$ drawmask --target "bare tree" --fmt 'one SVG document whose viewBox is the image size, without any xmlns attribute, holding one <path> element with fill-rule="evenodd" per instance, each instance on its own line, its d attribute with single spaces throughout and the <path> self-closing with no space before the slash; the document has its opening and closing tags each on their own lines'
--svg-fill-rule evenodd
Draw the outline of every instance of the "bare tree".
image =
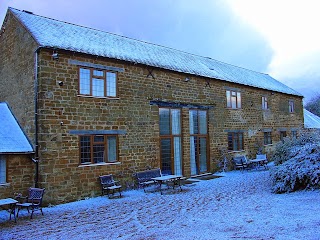
<svg viewBox="0 0 320 240">
<path fill-rule="evenodd" d="M 320 116 L 320 94 L 318 94 L 318 95 L 310 100 L 305 106 L 306 109 L 314 114 L 318 116 Z"/>
</svg>

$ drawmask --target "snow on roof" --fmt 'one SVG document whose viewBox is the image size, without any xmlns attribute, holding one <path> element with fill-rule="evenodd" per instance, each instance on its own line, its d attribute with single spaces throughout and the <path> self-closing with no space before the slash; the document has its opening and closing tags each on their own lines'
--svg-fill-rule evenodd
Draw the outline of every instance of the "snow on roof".
<svg viewBox="0 0 320 240">
<path fill-rule="evenodd" d="M 166 47 L 137 40 L 106 32 L 90 28 L 80 26 L 40 16 L 12 8 L 8 8 L 22 23 L 33 36 L 41 47 L 56 48 L 116 59 L 143 64 L 155 67 L 211 78 L 269 90 L 293 95 L 302 96 L 301 94 L 276 80 L 269 75 L 253 71 L 221 62 L 213 59 L 192 54 Z"/>
<path fill-rule="evenodd" d="M 24 133 L 14 116 L 6 102 L 1 102 L 0 105 L 0 153 L 30 153 L 34 152 L 32 147 L 27 137 Z"/>
<path fill-rule="evenodd" d="M 304 110 L 304 127 L 307 128 L 316 128 L 320 129 L 320 117 L 316 115 L 305 109 Z"/>
</svg>

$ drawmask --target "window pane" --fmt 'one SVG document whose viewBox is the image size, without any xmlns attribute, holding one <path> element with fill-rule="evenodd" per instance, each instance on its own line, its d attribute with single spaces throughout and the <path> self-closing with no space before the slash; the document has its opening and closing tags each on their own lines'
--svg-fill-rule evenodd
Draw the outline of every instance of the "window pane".
<svg viewBox="0 0 320 240">
<path fill-rule="evenodd" d="M 189 122 L 190 134 L 195 134 L 195 127 L 198 125 L 195 125 L 195 120 L 198 120 L 195 118 L 196 112 L 195 110 L 190 110 L 189 113 Z"/>
<path fill-rule="evenodd" d="M 104 140 L 104 135 L 95 135 L 94 138 L 94 142 L 100 142 L 101 143 L 102 142 L 103 144 Z"/>
<path fill-rule="evenodd" d="M 190 153 L 191 175 L 193 175 L 197 174 L 196 156 L 197 154 L 197 144 L 196 137 L 192 136 L 190 138 Z"/>
<path fill-rule="evenodd" d="M 2 155 L 0 155 L 0 183 L 6 183 L 6 161 L 4 156 Z"/>
<path fill-rule="evenodd" d="M 80 68 L 80 94 L 90 94 L 90 71 L 91 70 L 87 69 Z"/>
<path fill-rule="evenodd" d="M 197 134 L 199 133 L 198 126 L 198 117 L 197 113 L 199 113 L 195 110 L 190 110 L 189 113 L 189 118 L 190 134 Z"/>
<path fill-rule="evenodd" d="M 199 133 L 202 134 L 207 134 L 207 112 L 205 111 L 198 111 L 199 115 L 199 131 L 200 129 Z"/>
<path fill-rule="evenodd" d="M 171 140 L 169 139 L 161 139 L 161 169 L 163 174 L 172 174 L 171 163 Z"/>
<path fill-rule="evenodd" d="M 244 146 L 243 141 L 243 133 L 238 133 L 238 150 L 243 150 L 243 144 Z"/>
<path fill-rule="evenodd" d="M 117 80 L 117 76 L 116 73 L 111 72 L 107 72 L 107 96 L 116 97 L 117 95 L 116 91 L 117 87 L 116 80 Z"/>
<path fill-rule="evenodd" d="M 241 93 L 239 92 L 237 92 L 237 108 L 241 108 Z"/>
<path fill-rule="evenodd" d="M 231 105 L 231 100 L 230 91 L 226 91 L 227 103 L 227 107 L 229 107 L 230 109 Z"/>
<path fill-rule="evenodd" d="M 233 149 L 234 151 L 238 151 L 239 150 L 238 145 L 239 147 L 239 141 L 238 136 L 235 132 L 233 135 Z"/>
<path fill-rule="evenodd" d="M 104 76 L 104 72 L 99 70 L 93 70 L 93 75 L 96 76 L 103 77 Z"/>
<path fill-rule="evenodd" d="M 294 102 L 293 101 L 289 101 L 289 111 L 290 113 L 294 112 Z"/>
<path fill-rule="evenodd" d="M 90 136 L 81 136 L 80 139 L 80 159 L 81 163 L 91 163 L 91 155 L 90 140 Z"/>
<path fill-rule="evenodd" d="M 206 138 L 200 138 L 200 172 L 206 172 L 207 170 L 207 142 Z"/>
<path fill-rule="evenodd" d="M 102 96 L 103 98 L 104 94 L 104 90 L 105 86 L 104 88 L 105 81 L 102 79 L 93 78 L 92 81 L 92 95 L 95 96 Z"/>
<path fill-rule="evenodd" d="M 113 162 L 117 161 L 117 140 L 116 136 L 110 136 L 107 138 L 108 154 L 108 162 Z"/>
<path fill-rule="evenodd" d="M 160 135 L 169 135 L 170 133 L 170 110 L 165 108 L 159 108 L 159 121 L 160 119 L 159 125 L 160 131 Z"/>
<path fill-rule="evenodd" d="M 99 163 L 104 162 L 104 151 L 105 149 L 104 144 L 97 144 L 93 145 L 93 163 Z"/>
<path fill-rule="evenodd" d="M 233 134 L 232 133 L 228 133 L 228 150 L 233 150 Z"/>
<path fill-rule="evenodd" d="M 232 94 L 231 99 L 231 107 L 233 108 L 237 108 L 237 99 L 236 94 L 237 93 L 233 92 L 232 92 L 231 96 Z"/>
<path fill-rule="evenodd" d="M 175 135 L 180 135 L 181 131 L 181 125 L 180 114 L 180 110 L 178 109 L 171 109 L 171 114 L 172 130 L 172 134 Z"/>
<path fill-rule="evenodd" d="M 181 138 L 179 137 L 174 137 L 174 171 L 175 169 L 174 174 L 178 175 L 182 175 L 182 166 L 181 161 L 182 157 L 181 146 Z"/>
</svg>

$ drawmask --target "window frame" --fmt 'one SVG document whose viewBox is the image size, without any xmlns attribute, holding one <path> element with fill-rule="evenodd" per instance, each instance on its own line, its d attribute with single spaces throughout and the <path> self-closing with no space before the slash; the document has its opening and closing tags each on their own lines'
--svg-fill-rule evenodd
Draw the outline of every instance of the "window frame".
<svg viewBox="0 0 320 240">
<path fill-rule="evenodd" d="M 262 109 L 264 110 L 268 110 L 269 109 L 268 98 L 269 97 L 263 96 L 262 97 Z"/>
<path fill-rule="evenodd" d="M 241 92 L 238 90 L 228 90 L 230 89 L 226 90 L 227 108 L 230 109 L 241 109 L 242 107 L 242 99 Z M 235 104 L 234 106 L 233 101 Z M 233 100 L 234 98 L 234 101 Z"/>
<path fill-rule="evenodd" d="M 272 143 L 272 132 L 271 131 L 267 131 L 265 132 L 264 133 L 264 145 L 271 145 Z"/>
<path fill-rule="evenodd" d="M 235 151 L 233 152 L 240 151 L 244 151 L 244 136 L 243 132 L 228 132 L 227 138 L 228 146 L 228 151 Z M 237 138 L 238 142 L 237 149 L 235 149 L 234 142 Z M 240 143 L 239 138 L 240 134 L 242 136 L 242 140 Z M 232 140 L 230 141 L 229 142 L 230 135 Z"/>
<path fill-rule="evenodd" d="M 162 141 L 165 140 L 169 140 L 170 144 L 170 168 L 171 174 L 175 174 L 178 168 L 175 166 L 176 162 L 175 161 L 176 153 L 174 149 L 174 139 L 179 139 L 180 145 L 180 166 L 179 168 L 183 174 L 184 170 L 183 155 L 183 138 L 182 133 L 183 129 L 182 120 L 182 109 L 180 108 L 168 107 L 159 107 L 158 111 L 159 121 L 159 135 L 160 161 L 161 170 L 164 172 L 169 171 L 168 169 L 163 169 L 162 148 Z M 168 124 L 169 128 L 167 133 L 162 133 L 161 122 L 160 117 L 161 119 L 161 113 L 159 113 L 163 110 L 168 111 L 169 113 L 169 119 Z M 173 119 L 172 111 L 176 110 L 180 111 L 179 112 L 179 133 L 174 133 L 172 125 L 172 122 L 176 119 Z"/>
<path fill-rule="evenodd" d="M 295 109 L 295 105 L 293 100 L 289 100 L 288 102 L 289 106 L 289 113 L 294 113 Z"/>
<path fill-rule="evenodd" d="M 190 140 L 190 142 L 193 137 L 196 142 L 196 147 L 197 151 L 195 151 L 196 156 L 196 169 L 197 173 L 195 174 L 200 174 L 206 172 L 207 172 L 210 167 L 209 154 L 209 126 L 208 111 L 206 110 L 193 109 L 189 109 L 189 124 L 190 122 L 191 122 L 190 117 L 191 112 L 195 112 L 196 114 L 197 121 L 196 126 L 197 124 L 197 130 L 192 133 L 191 132 L 191 127 L 190 123 L 189 126 Z M 200 143 L 201 139 L 205 139 L 206 143 L 206 171 L 201 171 L 200 160 L 201 153 L 200 152 Z M 205 125 L 206 123 L 205 129 L 205 133 L 201 133 L 200 128 L 201 130 L 201 117 L 200 113 L 202 112 L 205 113 L 205 119 L 206 117 Z M 190 147 L 190 156 L 191 154 L 191 145 Z M 194 131 L 194 126 L 193 129 Z"/>
<path fill-rule="evenodd" d="M 109 70 L 101 69 L 96 68 L 79 66 L 78 69 L 78 94 L 81 96 L 93 97 L 98 98 L 118 98 L 118 72 Z M 89 70 L 90 71 L 89 76 L 89 93 L 82 93 L 81 90 L 81 75 L 80 73 L 81 69 Z M 99 80 L 103 81 L 103 86 L 104 84 L 103 91 L 103 96 L 98 95 L 94 95 L 93 92 L 94 87 L 93 82 L 95 80 Z M 112 80 L 108 80 L 108 73 L 112 73 L 115 74 L 115 95 L 108 95 L 108 87 L 111 81 Z M 93 74 L 96 70 L 97 71 L 103 72 L 103 76 Z"/>
<path fill-rule="evenodd" d="M 3 185 L 8 183 L 8 171 L 7 160 L 5 156 L 5 155 L 0 154 L 0 161 L 4 161 L 4 163 L 5 171 L 3 171 L 5 175 L 4 176 L 5 182 L 2 182 L 0 181 L 0 186 L 1 185 Z M 2 178 L 0 175 L 0 180 L 2 179 Z M 0 173 L 1 174 L 2 174 L 1 170 Z"/>
<path fill-rule="evenodd" d="M 110 164 L 114 163 L 119 162 L 119 142 L 118 135 L 114 134 L 92 134 L 88 135 L 84 134 L 85 135 L 79 135 L 79 164 L 83 166 L 84 165 L 103 164 Z M 83 163 L 82 158 L 81 137 L 90 137 L 90 162 L 84 162 Z M 116 139 L 116 150 L 115 148 L 116 154 L 116 160 L 114 161 L 109 161 L 108 158 L 108 137 L 115 137 Z M 104 150 L 104 157 L 102 162 L 94 162 L 94 146 L 100 145 L 103 144 Z M 103 141 L 98 142 L 94 140 L 94 138 L 99 136 L 103 136 L 104 137 Z"/>
<path fill-rule="evenodd" d="M 287 137 L 287 131 L 279 131 L 279 133 L 280 137 L 279 135 L 280 141 L 282 141 L 283 142 L 285 137 Z"/>
</svg>

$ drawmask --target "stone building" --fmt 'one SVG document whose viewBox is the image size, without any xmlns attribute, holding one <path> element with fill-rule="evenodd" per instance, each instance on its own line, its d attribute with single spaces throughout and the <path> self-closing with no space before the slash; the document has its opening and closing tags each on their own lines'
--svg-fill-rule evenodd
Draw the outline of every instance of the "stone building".
<svg viewBox="0 0 320 240">
<path fill-rule="evenodd" d="M 53 203 L 70 201 L 99 194 L 98 175 L 113 173 L 124 183 L 132 181 L 132 174 L 136 171 L 159 166 L 164 174 L 170 173 L 190 176 L 211 172 L 217 169 L 222 149 L 227 149 L 230 154 L 244 154 L 252 158 L 261 147 L 266 153 L 281 137 L 299 134 L 297 130 L 303 126 L 302 95 L 268 75 L 224 63 L 216 60 L 137 40 L 36 15 L 30 12 L 9 8 L 0 32 L 0 76 L 1 82 L 0 101 L 7 101 L 33 145 L 35 150 L 35 159 L 39 160 L 37 184 L 46 188 L 46 201 Z"/>
<path fill-rule="evenodd" d="M 14 192 L 24 193 L 25 194 L 28 188 L 34 184 L 35 166 L 32 157 L 34 153 L 33 147 L 28 138 L 24 133 L 11 111 L 7 103 L 3 102 L 0 102 L 0 198 L 13 197 Z"/>
</svg>

